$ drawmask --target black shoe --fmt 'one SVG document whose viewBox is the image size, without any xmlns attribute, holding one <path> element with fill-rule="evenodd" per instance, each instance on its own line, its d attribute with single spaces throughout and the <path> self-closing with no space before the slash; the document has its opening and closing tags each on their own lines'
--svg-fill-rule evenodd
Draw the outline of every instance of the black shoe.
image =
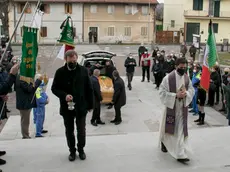
<svg viewBox="0 0 230 172">
<path fill-rule="evenodd" d="M 0 151 L 0 156 L 2 156 L 6 154 L 6 151 Z"/>
<path fill-rule="evenodd" d="M 39 138 L 45 137 L 42 135 L 37 135 L 34 137 Z"/>
<path fill-rule="evenodd" d="M 117 121 L 113 124 L 117 125 L 121 124 L 122 121 Z"/>
<path fill-rule="evenodd" d="M 129 87 L 129 90 L 132 90 L 132 87 Z"/>
<path fill-rule="evenodd" d="M 226 110 L 223 108 L 218 111 L 223 112 Z"/>
<path fill-rule="evenodd" d="M 6 109 L 6 112 L 8 113 L 12 112 L 8 109 Z"/>
<path fill-rule="evenodd" d="M 204 122 L 203 121 L 198 121 L 200 122 L 196 124 L 198 125 L 204 125 Z"/>
<path fill-rule="evenodd" d="M 4 172 L 1 170 L 0 168 L 0 172 Z"/>
<path fill-rule="evenodd" d="M 110 123 L 114 123 L 117 122 L 115 119 L 111 121 L 110 122 Z"/>
<path fill-rule="evenodd" d="M 84 151 L 80 152 L 79 153 L 79 157 L 81 160 L 85 160 L 86 159 L 86 155 Z"/>
<path fill-rule="evenodd" d="M 205 117 L 205 113 L 201 113 L 201 119 L 197 125 L 204 125 L 205 124 L 204 121 Z"/>
<path fill-rule="evenodd" d="M 200 122 L 201 118 L 200 120 L 200 116 L 197 120 L 194 120 L 194 122 Z"/>
<path fill-rule="evenodd" d="M 189 109 L 189 113 L 195 112 L 194 111 L 192 108 L 190 111 Z"/>
<path fill-rule="evenodd" d="M 2 165 L 6 164 L 6 161 L 2 159 L 0 159 L 0 165 Z"/>
<path fill-rule="evenodd" d="M 165 153 L 169 152 L 167 150 L 167 149 L 163 143 L 161 141 L 161 151 Z"/>
<path fill-rule="evenodd" d="M 68 156 L 69 161 L 74 161 L 76 158 L 76 153 L 70 153 L 69 158 Z"/>
<path fill-rule="evenodd" d="M 141 82 L 144 82 L 144 80 L 141 80 Z"/>
<path fill-rule="evenodd" d="M 97 124 L 101 125 L 105 125 L 105 122 L 99 121 L 97 121 Z"/>
<path fill-rule="evenodd" d="M 150 82 L 150 80 L 147 81 Z"/>
<path fill-rule="evenodd" d="M 31 137 L 24 137 L 21 139 L 31 139 Z"/>
<path fill-rule="evenodd" d="M 42 134 L 44 134 L 48 133 L 48 130 L 42 130 Z"/>
<path fill-rule="evenodd" d="M 92 122 L 90 123 L 94 126 L 97 126 L 97 123 L 96 122 Z"/>
<path fill-rule="evenodd" d="M 183 159 L 177 159 L 178 162 L 185 163 L 191 160 L 187 159 L 189 158 L 185 158 Z"/>
</svg>

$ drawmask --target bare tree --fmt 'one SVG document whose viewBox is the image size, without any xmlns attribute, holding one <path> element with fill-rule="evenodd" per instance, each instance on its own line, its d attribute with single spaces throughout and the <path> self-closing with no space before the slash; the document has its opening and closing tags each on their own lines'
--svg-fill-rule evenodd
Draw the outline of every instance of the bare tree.
<svg viewBox="0 0 230 172">
<path fill-rule="evenodd" d="M 160 21 L 163 21 L 163 15 L 164 5 L 165 4 L 161 3 L 157 5 L 156 10 L 156 19 Z"/>
<path fill-rule="evenodd" d="M 0 18 L 2 22 L 3 34 L 9 36 L 9 16 L 8 18 L 9 9 L 10 1 L 12 0 L 1 0 L 0 3 Z"/>
</svg>

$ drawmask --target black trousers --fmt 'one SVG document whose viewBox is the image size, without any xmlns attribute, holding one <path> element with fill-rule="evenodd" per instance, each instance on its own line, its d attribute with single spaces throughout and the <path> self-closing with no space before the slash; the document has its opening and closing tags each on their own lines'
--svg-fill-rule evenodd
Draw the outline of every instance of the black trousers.
<svg viewBox="0 0 230 172">
<path fill-rule="evenodd" d="M 156 87 L 159 87 L 163 79 L 164 78 L 160 75 L 162 74 L 157 73 L 155 74 L 154 75 Z"/>
<path fill-rule="evenodd" d="M 100 116 L 101 108 L 101 104 L 99 103 L 101 102 L 95 101 L 94 110 L 93 108 L 93 113 L 92 117 L 91 122 L 95 122 L 96 121 L 97 122 L 101 121 Z"/>
<path fill-rule="evenodd" d="M 214 104 L 215 96 L 215 92 L 217 91 L 209 89 L 208 96 L 208 104 L 211 106 L 215 105 Z"/>
<path fill-rule="evenodd" d="M 114 105 L 115 113 L 115 121 L 122 121 L 121 114 L 121 107 L 117 105 Z"/>
<path fill-rule="evenodd" d="M 128 87 L 131 88 L 132 87 L 131 84 L 133 77 L 134 73 L 132 72 L 125 74 L 127 75 L 128 83 Z"/>
<path fill-rule="evenodd" d="M 77 138 L 78 144 L 77 142 L 78 152 L 82 152 L 85 146 L 86 142 L 86 114 L 77 114 L 77 117 L 75 113 L 67 113 L 63 115 L 64 123 L 65 127 L 65 131 L 67 142 L 67 144 L 69 148 L 70 153 L 75 153 L 76 151 L 76 146 L 75 148 L 76 143 L 75 141 L 74 126 L 76 123 L 77 133 Z"/>
<path fill-rule="evenodd" d="M 147 78 L 149 82 L 150 78 L 150 67 L 148 66 L 143 66 L 142 69 L 142 79 L 144 82 L 145 78 L 145 73 L 147 73 Z"/>
<path fill-rule="evenodd" d="M 140 67 L 141 63 L 141 55 L 139 55 L 139 60 L 138 64 Z"/>
<path fill-rule="evenodd" d="M 219 102 L 220 94 L 220 87 L 218 85 L 216 88 L 216 102 L 218 103 Z"/>
</svg>

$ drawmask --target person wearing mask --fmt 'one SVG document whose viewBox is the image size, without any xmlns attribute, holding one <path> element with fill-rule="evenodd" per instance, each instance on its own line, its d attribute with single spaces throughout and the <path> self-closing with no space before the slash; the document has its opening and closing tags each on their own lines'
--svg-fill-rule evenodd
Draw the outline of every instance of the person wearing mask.
<svg viewBox="0 0 230 172">
<path fill-rule="evenodd" d="M 106 124 L 105 123 L 101 121 L 100 115 L 101 111 L 101 102 L 103 99 L 101 93 L 101 92 L 100 86 L 98 78 L 100 75 L 100 71 L 99 69 L 95 69 L 93 72 L 93 75 L 91 77 L 91 81 L 93 86 L 94 94 L 94 105 L 93 114 L 91 120 L 91 124 L 94 126 L 98 126 L 98 124 L 102 125 Z"/>
<path fill-rule="evenodd" d="M 118 72 L 118 71 L 115 70 L 113 73 L 114 80 L 114 92 L 111 104 L 110 105 L 108 108 L 109 109 L 111 109 L 113 105 L 114 106 L 115 112 L 115 119 L 111 121 L 111 123 L 115 123 L 113 124 L 118 125 L 122 122 L 121 113 L 121 108 L 126 105 L 126 94 L 124 82 L 123 80 L 120 76 Z"/>
<path fill-rule="evenodd" d="M 15 64 L 11 69 L 7 78 L 8 79 L 4 79 L 4 81 L 1 81 L 0 84 L 0 104 L 5 104 L 3 103 L 8 101 L 8 97 L 7 95 L 9 92 L 12 86 L 15 82 L 17 74 L 19 70 L 19 64 Z M 6 164 L 6 161 L 2 159 L 0 159 L 0 165 L 2 165 Z M 2 156 L 6 154 L 6 152 L 4 151 L 0 151 L 0 156 Z M 2 172 L 1 168 L 0 171 L 1 172 Z M 1 120 L 0 123 L 1 125 Z"/>
<path fill-rule="evenodd" d="M 145 76 L 147 72 L 147 79 L 149 83 L 150 81 L 150 71 L 151 61 L 151 57 L 147 50 L 146 50 L 142 56 L 141 58 L 142 68 L 142 81 L 140 82 L 144 82 L 145 80 Z"/>
<path fill-rule="evenodd" d="M 94 99 L 92 83 L 89 76 L 87 69 L 77 63 L 78 55 L 74 50 L 68 50 L 65 54 L 65 61 L 66 61 L 65 65 L 61 67 L 56 71 L 51 88 L 52 93 L 58 97 L 60 101 L 60 114 L 63 118 L 65 129 L 66 138 L 70 153 L 69 157 L 69 161 L 74 161 L 76 158 L 76 150 L 78 150 L 80 159 L 85 161 L 86 155 L 84 149 L 86 142 L 86 118 L 87 112 L 89 112 L 93 109 Z M 76 149 L 74 129 L 74 125 L 76 122 L 78 144 L 77 145 L 78 149 Z"/>
<path fill-rule="evenodd" d="M 195 61 L 196 53 L 197 49 L 193 43 L 189 50 L 190 56 L 191 58 L 192 56 L 193 61 Z"/>
<path fill-rule="evenodd" d="M 225 84 L 227 85 L 223 84 L 224 96 L 225 94 L 224 103 L 226 104 L 227 114 L 228 124 L 230 127 L 230 74 L 228 74 L 227 79 L 227 84 Z"/>
<path fill-rule="evenodd" d="M 185 58 L 185 56 L 187 52 L 187 47 L 185 42 L 183 42 L 180 47 L 180 52 L 183 58 L 184 56 Z M 180 57 L 181 57 L 181 56 L 180 55 Z"/>
<path fill-rule="evenodd" d="M 175 62 L 170 55 L 168 55 L 166 60 L 163 65 L 164 73 L 166 75 L 171 72 L 175 69 Z"/>
<path fill-rule="evenodd" d="M 130 91 L 132 88 L 132 87 L 131 83 L 134 75 L 135 69 L 136 65 L 137 67 L 136 61 L 133 57 L 132 54 L 129 54 L 129 55 L 125 61 L 124 67 L 125 65 L 126 69 L 126 73 L 128 81 L 128 87 Z"/>
<path fill-rule="evenodd" d="M 157 58 L 157 53 L 159 50 L 159 48 L 157 47 L 153 50 L 152 57 L 153 59 Z"/>
<path fill-rule="evenodd" d="M 91 67 L 90 70 L 90 76 L 93 75 L 94 70 L 96 69 L 101 70 L 103 68 L 100 64 L 99 62 L 95 62 L 97 63 Z"/>
<path fill-rule="evenodd" d="M 142 56 L 146 50 L 146 48 L 142 42 L 141 45 L 138 49 L 139 61 L 138 66 L 139 64 L 139 68 L 141 64 L 141 60 Z"/>
<path fill-rule="evenodd" d="M 228 81 L 227 80 L 230 69 L 228 68 L 224 68 L 224 74 L 222 76 L 222 81 L 223 79 L 221 89 L 222 103 L 222 108 L 218 111 L 223 112 L 227 111 L 226 110 L 225 103 L 224 102 L 224 98 L 225 100 L 224 95 L 223 86 L 228 84 Z"/>
<path fill-rule="evenodd" d="M 199 111 L 197 103 L 198 91 L 198 87 L 200 82 L 201 76 L 201 67 L 197 65 L 198 66 L 194 66 L 193 73 L 192 84 L 195 91 L 195 94 L 193 98 L 192 105 L 192 110 L 188 111 L 190 112 L 193 112 L 194 114 L 192 115 L 198 115 Z"/>
<path fill-rule="evenodd" d="M 156 89 L 158 90 L 164 76 L 163 67 L 163 65 L 158 61 L 160 60 L 156 59 L 152 67 L 152 71 L 155 79 Z"/>
<path fill-rule="evenodd" d="M 110 78 L 114 81 L 112 73 L 114 73 L 112 72 L 116 70 L 116 69 L 113 65 L 112 67 L 111 60 L 107 60 L 106 62 L 105 71 L 105 76 L 109 77 Z"/>
<path fill-rule="evenodd" d="M 217 71 L 217 67 L 215 66 L 210 70 L 212 71 L 210 77 L 210 85 L 208 95 L 208 104 L 206 105 L 213 106 L 214 106 L 215 96 L 216 91 L 217 87 L 217 85 L 218 87 L 220 82 L 219 77 L 219 75 Z"/>
<path fill-rule="evenodd" d="M 162 116 L 162 121 L 159 133 L 160 135 L 161 151 L 165 153 L 169 152 L 171 156 L 175 158 L 178 162 L 185 163 L 189 161 L 188 153 L 189 149 L 188 142 L 189 144 L 188 135 L 188 106 L 192 100 L 194 95 L 194 89 L 192 86 L 191 80 L 189 78 L 186 74 L 186 62 L 187 62 L 185 58 L 178 58 L 176 62 L 176 69 L 169 74 L 164 77 L 162 82 L 160 86 L 159 93 L 161 102 L 164 104 L 165 108 L 164 113 Z"/>
</svg>

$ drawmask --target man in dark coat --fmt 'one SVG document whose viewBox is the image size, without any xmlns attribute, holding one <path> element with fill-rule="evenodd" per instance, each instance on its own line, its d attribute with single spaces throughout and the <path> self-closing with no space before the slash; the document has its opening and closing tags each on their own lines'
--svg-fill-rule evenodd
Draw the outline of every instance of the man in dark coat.
<svg viewBox="0 0 230 172">
<path fill-rule="evenodd" d="M 12 86 L 15 82 L 17 73 L 18 73 L 19 67 L 19 65 L 17 64 L 13 66 L 10 71 L 9 74 L 8 78 L 4 81 L 0 81 L 0 93 L 1 97 L 0 100 L 0 104 L 2 104 L 8 100 L 8 96 L 7 95 L 9 92 Z M 2 159 L 0 159 L 0 165 L 2 165 L 6 163 L 6 161 Z M 2 156 L 6 154 L 6 152 L 4 151 L 0 151 L 0 156 Z M 1 172 L 2 172 L 1 168 L 0 171 Z M 0 122 L 1 124 L 1 120 Z"/>
<path fill-rule="evenodd" d="M 114 93 L 112 101 L 112 105 L 114 105 L 115 113 L 115 119 L 110 122 L 116 124 L 114 125 L 118 125 L 122 122 L 121 113 L 121 107 L 123 107 L 126 103 L 126 96 L 125 85 L 123 80 L 119 75 L 118 71 L 115 70 L 113 73 L 114 81 Z"/>
<path fill-rule="evenodd" d="M 132 54 L 130 54 L 125 61 L 124 67 L 125 65 L 126 69 L 126 73 L 128 81 L 128 87 L 130 91 L 132 88 L 131 84 L 135 70 L 136 65 L 136 61 L 132 56 Z"/>
<path fill-rule="evenodd" d="M 29 139 L 31 138 L 29 134 L 30 116 L 30 115 L 32 108 L 37 107 L 36 102 L 35 96 L 35 92 L 42 82 L 43 78 L 41 75 L 40 78 L 35 81 L 35 85 L 34 83 L 28 83 L 24 81 L 20 80 L 20 76 L 18 74 L 15 85 L 16 93 L 16 108 L 19 110 L 21 118 L 21 130 L 22 138 L 25 139 Z"/>
<path fill-rule="evenodd" d="M 93 75 L 91 76 L 92 86 L 93 84 L 94 96 L 94 106 L 93 113 L 91 121 L 91 123 L 93 126 L 97 126 L 99 124 L 104 125 L 105 123 L 101 121 L 100 115 L 101 111 L 101 104 L 102 98 L 100 86 L 98 79 L 98 78 L 100 75 L 100 71 L 99 69 L 95 69 L 93 72 Z"/>
<path fill-rule="evenodd" d="M 112 73 L 113 75 L 113 71 L 117 70 L 116 69 L 111 63 L 111 60 L 107 60 L 106 62 L 105 71 L 105 76 L 106 76 L 112 79 L 113 80 L 114 80 L 113 77 Z"/>
<path fill-rule="evenodd" d="M 68 50 L 65 55 L 66 64 L 58 69 L 55 74 L 53 82 L 51 89 L 54 95 L 58 97 L 60 101 L 60 114 L 63 118 L 65 127 L 67 143 L 69 148 L 70 153 L 69 157 L 69 161 L 74 161 L 76 158 L 75 137 L 74 132 L 74 124 L 76 119 L 77 132 L 77 136 L 78 144 L 77 145 L 80 159 L 82 160 L 86 159 L 86 156 L 84 150 L 85 145 L 86 141 L 86 118 L 87 112 L 90 112 L 93 108 L 93 90 L 92 85 L 87 69 L 77 63 L 78 54 L 73 50 Z"/>
<path fill-rule="evenodd" d="M 193 58 L 193 61 L 195 61 L 196 53 L 197 49 L 193 43 L 189 50 L 190 56 L 191 57 Z"/>
</svg>

